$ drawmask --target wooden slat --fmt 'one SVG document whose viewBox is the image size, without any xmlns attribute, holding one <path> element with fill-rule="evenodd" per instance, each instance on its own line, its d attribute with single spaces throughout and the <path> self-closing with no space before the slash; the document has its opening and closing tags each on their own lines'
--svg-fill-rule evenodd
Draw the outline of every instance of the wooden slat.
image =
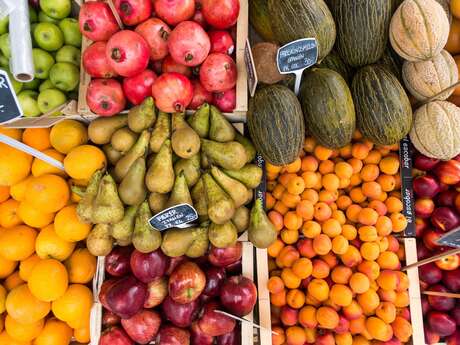
<svg viewBox="0 0 460 345">
<path fill-rule="evenodd" d="M 247 74 L 245 59 L 245 51 L 246 41 L 248 37 L 249 27 L 248 0 L 240 1 L 240 11 L 237 24 L 236 53 L 236 62 L 238 73 L 238 77 L 236 87 L 236 106 L 234 112 L 237 116 L 241 112 L 245 115 L 248 109 L 248 97 Z"/>
<path fill-rule="evenodd" d="M 242 275 L 254 281 L 254 266 L 253 247 L 252 243 L 246 241 L 241 243 L 243 247 L 242 260 Z M 241 334 L 242 338 L 241 345 L 254 345 L 253 329 L 252 325 L 246 322 L 241 322 Z M 244 318 L 250 321 L 254 320 L 253 316 L 253 312 L 250 313 L 244 317 Z"/>
<path fill-rule="evenodd" d="M 267 283 L 269 278 L 268 273 L 268 257 L 266 249 L 256 249 L 257 277 L 258 296 L 259 306 L 259 325 L 271 331 L 271 322 L 270 297 L 269 292 L 267 287 Z M 272 336 L 270 331 L 260 330 L 260 345 L 272 345 Z"/>
</svg>

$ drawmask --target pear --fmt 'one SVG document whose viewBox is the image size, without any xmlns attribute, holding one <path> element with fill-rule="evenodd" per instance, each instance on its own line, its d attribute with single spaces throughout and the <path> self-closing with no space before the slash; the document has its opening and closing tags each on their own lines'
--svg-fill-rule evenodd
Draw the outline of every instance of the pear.
<svg viewBox="0 0 460 345">
<path fill-rule="evenodd" d="M 145 130 L 151 127 L 154 123 L 156 119 L 156 115 L 154 101 L 152 97 L 147 97 L 141 104 L 134 107 L 129 110 L 128 115 L 128 126 L 133 132 L 140 133 Z"/>
<path fill-rule="evenodd" d="M 276 240 L 277 236 L 277 232 L 274 226 L 270 221 L 267 216 L 263 208 L 261 199 L 256 199 L 250 214 L 250 223 L 248 229 L 248 238 L 251 243 L 258 248 L 263 249 L 267 248 Z"/>
<path fill-rule="evenodd" d="M 213 222 L 217 224 L 223 224 L 230 220 L 233 216 L 235 211 L 235 205 L 232 199 L 218 184 L 209 173 L 205 173 L 203 177 L 204 188 L 206 192 L 206 200 L 208 208 L 208 213 L 209 219 Z"/>
<path fill-rule="evenodd" d="M 200 164 L 202 169 L 208 169 L 212 166 L 211 165 L 208 158 L 204 153 L 205 152 L 201 152 L 201 157 Z"/>
<path fill-rule="evenodd" d="M 159 112 L 158 118 L 155 124 L 150 140 L 150 148 L 152 152 L 158 153 L 163 143 L 166 139 L 170 137 L 171 133 L 170 116 L 168 113 L 163 112 Z"/>
<path fill-rule="evenodd" d="M 126 127 L 124 127 L 115 131 L 112 136 L 111 140 L 111 144 L 114 149 L 123 153 L 127 152 L 136 142 L 138 138 L 138 134 Z"/>
<path fill-rule="evenodd" d="M 260 184 L 262 179 L 263 173 L 262 169 L 254 164 L 246 164 L 243 168 L 234 170 L 230 169 L 223 169 L 224 173 L 233 178 L 239 181 L 244 184 L 247 188 L 252 189 L 258 187 Z"/>
<path fill-rule="evenodd" d="M 197 258 L 202 256 L 205 255 L 208 250 L 209 246 L 208 229 L 207 227 L 200 227 L 195 229 L 195 238 L 192 244 L 190 245 L 185 253 L 185 255 L 191 258 Z"/>
<path fill-rule="evenodd" d="M 136 206 L 131 206 L 126 209 L 122 220 L 112 226 L 112 237 L 116 240 L 118 244 L 122 243 L 131 242 L 132 238 L 132 234 L 134 229 L 135 216 L 136 217 L 138 210 L 139 205 L 134 205 Z"/>
<path fill-rule="evenodd" d="M 247 163 L 254 161 L 254 160 L 256 156 L 256 150 L 253 144 L 249 139 L 237 132 L 236 131 L 235 141 L 239 142 L 245 148 L 247 159 Z"/>
<path fill-rule="evenodd" d="M 186 204 L 193 205 L 192 199 L 188 188 L 186 179 L 184 173 L 180 172 L 176 177 L 173 189 L 167 203 L 166 202 L 165 209 L 176 205 L 185 203 Z"/>
<path fill-rule="evenodd" d="M 118 191 L 121 199 L 125 205 L 137 205 L 144 201 L 147 195 L 147 191 L 145 185 L 146 163 L 144 158 L 140 157 L 133 163 L 125 177 L 123 179 L 118 188 Z"/>
<path fill-rule="evenodd" d="M 169 198 L 169 194 L 163 194 L 152 192 L 154 193 L 150 193 L 148 200 L 149 205 L 151 210 L 154 215 L 164 210 L 167 202 Z"/>
<path fill-rule="evenodd" d="M 214 141 L 221 142 L 227 142 L 235 140 L 236 132 L 235 128 L 233 126 L 222 114 L 215 106 L 210 106 L 210 120 L 209 139 Z"/>
<path fill-rule="evenodd" d="M 105 117 L 100 117 L 91 122 L 88 127 L 88 135 L 91 141 L 95 144 L 100 145 L 109 143 L 114 132 L 118 129 L 123 127 L 127 125 L 128 121 L 127 115 L 117 115 L 119 116 Z"/>
<path fill-rule="evenodd" d="M 230 221 L 220 225 L 219 224 L 211 223 L 208 233 L 209 239 L 212 245 L 218 248 L 226 248 L 235 244 L 238 237 L 238 233 L 237 229 L 234 224 Z"/>
<path fill-rule="evenodd" d="M 248 189 L 247 198 L 247 199 L 244 205 L 248 205 L 249 204 L 253 201 L 254 195 L 254 190 L 252 189 Z"/>
<path fill-rule="evenodd" d="M 174 165 L 174 170 L 177 176 L 180 172 L 183 172 L 187 181 L 187 184 L 189 188 L 193 187 L 201 176 L 200 163 L 200 155 L 199 153 L 188 159 L 181 159 L 176 163 Z"/>
<path fill-rule="evenodd" d="M 203 178 L 200 178 L 193 188 L 191 192 L 192 199 L 193 203 L 193 205 L 199 216 L 201 222 L 208 219 L 208 208 L 206 198 L 206 192 L 204 188 Z"/>
<path fill-rule="evenodd" d="M 85 194 L 87 188 L 82 186 L 76 185 L 71 182 L 71 184 L 70 188 L 71 192 L 81 198 L 83 198 Z"/>
<path fill-rule="evenodd" d="M 244 206 L 241 206 L 236 210 L 234 215 L 232 219 L 233 224 L 235 225 L 239 233 L 243 232 L 248 228 L 249 224 L 250 213 L 249 209 Z"/>
<path fill-rule="evenodd" d="M 77 213 L 78 217 L 82 222 L 87 223 L 92 223 L 93 206 L 93 202 L 97 194 L 99 185 L 103 175 L 103 171 L 98 169 L 91 177 L 83 197 L 79 202 L 77 208 Z"/>
<path fill-rule="evenodd" d="M 133 163 L 140 157 L 142 157 L 146 154 L 150 137 L 150 133 L 146 130 L 141 133 L 136 143 L 117 163 L 114 170 L 115 178 L 117 181 L 121 181 L 125 177 Z"/>
<path fill-rule="evenodd" d="M 211 173 L 214 179 L 220 186 L 233 200 L 236 208 L 240 207 L 240 206 L 244 205 L 247 199 L 247 195 L 248 191 L 244 184 L 232 178 L 224 173 L 217 167 L 213 166 L 211 169 Z"/>
<path fill-rule="evenodd" d="M 140 206 L 136 217 L 133 235 L 132 242 L 135 248 L 139 251 L 143 253 L 149 253 L 154 251 L 160 247 L 162 240 L 161 232 L 155 229 L 150 225 L 149 220 L 152 216 L 149 206 L 147 201 L 144 201 Z"/>
<path fill-rule="evenodd" d="M 246 164 L 247 160 L 246 152 L 243 146 L 239 143 L 234 141 L 225 143 L 221 143 L 204 139 L 201 140 L 202 146 L 202 150 L 207 157 L 210 162 L 217 165 L 221 166 L 223 168 L 233 170 L 239 170 Z"/>
<path fill-rule="evenodd" d="M 201 144 L 199 135 L 189 126 L 183 117 L 183 114 L 175 113 L 177 114 L 173 114 L 173 123 L 172 121 L 173 130 L 171 138 L 171 142 L 173 150 L 177 156 L 181 158 L 188 159 L 195 155 L 199 152 Z"/>
<path fill-rule="evenodd" d="M 103 146 L 103 150 L 107 158 L 111 165 L 116 165 L 117 162 L 122 158 L 123 154 L 120 152 L 114 149 L 112 145 L 111 144 L 107 144 Z"/>
<path fill-rule="evenodd" d="M 101 179 L 98 188 L 98 190 L 93 202 L 92 222 L 96 224 L 102 223 L 105 224 L 113 224 L 121 221 L 124 215 L 124 207 L 119 197 L 116 184 L 111 175 L 107 174 Z"/>
<path fill-rule="evenodd" d="M 86 239 L 86 246 L 91 254 L 95 256 L 107 256 L 111 251 L 113 247 L 113 239 L 111 235 L 110 225 L 104 224 L 96 224 L 91 231 Z"/>
<path fill-rule="evenodd" d="M 190 125 L 201 138 L 205 138 L 208 137 L 210 125 L 210 108 L 209 104 L 205 103 L 199 107 L 199 108 L 193 115 L 188 118 L 188 122 Z"/>
<path fill-rule="evenodd" d="M 161 246 L 161 250 L 162 250 L 164 254 L 170 257 L 177 257 L 185 255 L 188 249 L 193 243 L 196 237 L 195 230 L 194 228 L 182 229 L 174 228 L 166 231 L 164 234 Z"/>
<path fill-rule="evenodd" d="M 175 176 L 173 167 L 172 156 L 171 141 L 168 139 L 164 141 L 164 142 L 160 150 L 154 159 L 152 163 L 148 169 L 145 180 L 146 185 L 149 191 L 163 194 L 171 191 L 173 187 L 174 183 Z"/>
</svg>

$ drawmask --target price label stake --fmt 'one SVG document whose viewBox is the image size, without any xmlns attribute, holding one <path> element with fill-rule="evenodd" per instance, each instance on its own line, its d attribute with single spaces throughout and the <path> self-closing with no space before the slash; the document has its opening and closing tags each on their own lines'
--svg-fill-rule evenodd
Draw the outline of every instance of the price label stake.
<svg viewBox="0 0 460 345">
<path fill-rule="evenodd" d="M 4 70 L 0 69 L 0 124 L 10 121 L 23 115 L 23 112 L 20 106 L 18 101 L 13 87 L 7 72 Z"/>
<path fill-rule="evenodd" d="M 440 237 L 436 242 L 438 245 L 443 246 L 447 246 L 456 248 L 460 248 L 460 227 L 457 227 Z"/>
<path fill-rule="evenodd" d="M 307 38 L 301 39 L 289 43 L 280 48 L 279 49 L 277 55 L 277 64 L 280 74 L 296 74 L 295 87 L 295 94 L 298 95 L 300 89 L 302 74 L 304 70 L 316 64 L 318 57 L 318 46 L 315 38 Z"/>
<path fill-rule="evenodd" d="M 149 221 L 150 225 L 154 228 L 160 231 L 166 230 L 170 228 L 185 228 L 193 226 L 195 225 L 191 223 L 198 219 L 198 214 L 194 207 L 188 204 L 179 204 L 164 210 L 152 217 Z"/>
</svg>

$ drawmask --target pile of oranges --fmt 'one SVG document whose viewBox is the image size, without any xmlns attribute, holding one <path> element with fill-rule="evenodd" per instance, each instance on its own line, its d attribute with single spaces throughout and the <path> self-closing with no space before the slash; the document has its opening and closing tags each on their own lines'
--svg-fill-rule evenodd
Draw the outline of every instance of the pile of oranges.
<svg viewBox="0 0 460 345">
<path fill-rule="evenodd" d="M 84 241 L 93 226 L 80 222 L 77 216 L 76 207 L 79 197 L 71 192 L 70 184 L 74 183 L 84 186 L 94 170 L 100 168 L 101 161 L 91 161 L 79 153 L 87 140 L 86 127 L 79 123 L 65 121 L 51 129 L 42 128 L 21 130 L 0 128 L 0 132 L 29 145 L 64 163 L 67 168 L 63 171 L 4 144 L 0 144 L 0 345 L 68 345 L 72 338 L 81 343 L 88 343 L 90 339 L 89 321 L 93 298 L 90 287 L 96 268 L 96 259 L 84 246 Z M 80 180 L 70 179 L 75 172 L 67 167 L 78 166 Z M 75 158 L 66 163 L 72 151 Z"/>
<path fill-rule="evenodd" d="M 404 255 L 404 249 L 393 234 L 403 232 L 408 223 L 402 213 L 403 205 L 401 201 L 398 146 L 377 146 L 361 137 L 360 132 L 355 132 L 352 143 L 338 150 L 332 150 L 317 144 L 313 138 L 306 138 L 301 156 L 291 164 L 281 167 L 267 164 L 267 205 L 269 218 L 279 232 L 278 239 L 268 248 L 270 277 L 268 287 L 271 296 L 273 329 L 277 334 L 273 335 L 273 344 L 302 345 L 306 344 L 339 345 L 389 344 L 396 345 L 408 342 L 412 334 L 409 310 L 408 277 L 400 270 Z"/>
</svg>

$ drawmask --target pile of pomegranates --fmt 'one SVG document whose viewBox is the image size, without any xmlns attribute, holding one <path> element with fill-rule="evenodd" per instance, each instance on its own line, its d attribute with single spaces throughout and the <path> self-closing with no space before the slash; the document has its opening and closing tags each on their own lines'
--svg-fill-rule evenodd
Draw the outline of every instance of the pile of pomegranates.
<svg viewBox="0 0 460 345">
<path fill-rule="evenodd" d="M 254 308 L 257 298 L 257 288 L 251 280 L 241 275 L 242 246 L 239 241 L 236 245 L 223 249 L 212 247 L 207 256 L 193 260 L 185 257 L 168 258 L 160 249 L 150 253 L 142 253 L 130 247 L 115 247 L 105 260 L 106 279 L 100 288 L 99 299 L 104 308 L 102 321 L 104 330 L 99 345 L 128 345 L 153 343 L 167 345 L 241 345 L 241 337 L 239 325 L 234 319 L 218 311 L 222 311 L 241 317 L 250 313 Z"/>
<path fill-rule="evenodd" d="M 102 116 L 112 116 L 125 109 L 128 102 L 133 105 L 138 105 L 148 96 L 154 96 L 156 108 L 164 112 L 182 112 L 188 109 L 196 109 L 205 102 L 213 104 L 224 112 L 232 112 L 236 105 L 236 92 L 237 70 L 235 60 L 235 41 L 236 25 L 240 8 L 239 0 L 114 0 L 115 7 L 124 26 L 121 30 L 107 2 L 95 1 L 86 2 L 82 5 L 79 17 L 80 30 L 85 37 L 94 42 L 83 53 L 82 60 L 85 71 L 93 78 L 88 87 L 86 101 L 91 111 Z"/>
<path fill-rule="evenodd" d="M 416 153 L 414 160 L 414 166 L 417 176 L 414 180 L 413 185 L 416 198 L 415 204 L 416 220 L 416 234 L 418 238 L 417 248 L 419 260 L 433 256 L 441 252 L 453 248 L 440 246 L 436 241 L 444 234 L 460 226 L 460 155 L 449 161 L 440 161 Z M 427 344 L 434 344 L 442 341 L 450 345 L 456 345 L 460 343 L 460 300 L 441 296 L 422 295 L 422 306 L 425 317 L 425 336 Z M 419 267 L 419 274 L 422 291 L 449 292 L 460 293 L 460 255 L 451 255 L 437 261 Z"/>
</svg>

